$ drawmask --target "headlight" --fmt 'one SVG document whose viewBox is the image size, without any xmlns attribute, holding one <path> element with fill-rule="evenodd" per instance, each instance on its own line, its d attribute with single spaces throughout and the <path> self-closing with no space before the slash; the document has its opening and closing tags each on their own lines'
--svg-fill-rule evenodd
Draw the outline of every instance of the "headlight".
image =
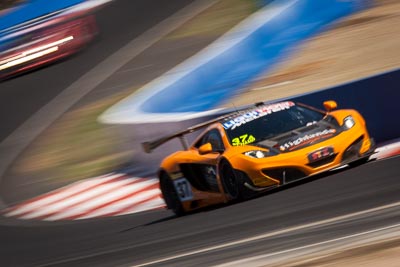
<svg viewBox="0 0 400 267">
<path fill-rule="evenodd" d="M 355 122 L 352 116 L 349 116 L 345 118 L 344 121 L 344 125 L 346 129 L 348 129 L 352 128 L 355 124 Z"/>
<path fill-rule="evenodd" d="M 249 151 L 244 153 L 244 155 L 254 158 L 264 158 L 268 156 L 271 156 L 271 153 L 267 151 L 255 150 L 251 151 Z"/>
</svg>

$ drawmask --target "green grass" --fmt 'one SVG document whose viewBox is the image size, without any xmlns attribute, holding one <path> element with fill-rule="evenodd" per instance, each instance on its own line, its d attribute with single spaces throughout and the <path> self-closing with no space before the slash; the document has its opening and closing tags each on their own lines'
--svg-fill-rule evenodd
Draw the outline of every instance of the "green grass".
<svg viewBox="0 0 400 267">
<path fill-rule="evenodd" d="M 66 114 L 40 136 L 38 139 L 23 156 L 16 166 L 15 170 L 19 173 L 36 175 L 42 177 L 47 177 L 47 180 L 71 181 L 103 174 L 112 170 L 128 159 L 128 153 L 121 150 L 118 146 L 119 139 L 115 134 L 112 127 L 101 124 L 97 121 L 98 116 L 114 103 L 123 98 L 120 94 L 114 98 L 105 100 L 94 104 L 89 105 Z"/>
<path fill-rule="evenodd" d="M 175 39 L 201 36 L 220 35 L 226 32 L 234 26 L 259 8 L 259 1 L 251 0 L 221 0 L 216 4 L 191 20 L 179 29 L 178 29 L 167 36 L 167 39 Z"/>
</svg>

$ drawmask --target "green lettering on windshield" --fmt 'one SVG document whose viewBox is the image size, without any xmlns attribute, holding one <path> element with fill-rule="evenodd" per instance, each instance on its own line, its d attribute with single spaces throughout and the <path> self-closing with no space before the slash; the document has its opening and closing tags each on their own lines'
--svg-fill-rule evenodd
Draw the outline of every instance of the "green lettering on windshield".
<svg viewBox="0 0 400 267">
<path fill-rule="evenodd" d="M 240 146 L 249 144 L 255 141 L 256 140 L 254 136 L 253 135 L 245 134 L 239 137 L 233 138 L 231 143 L 232 143 L 233 146 Z"/>
</svg>

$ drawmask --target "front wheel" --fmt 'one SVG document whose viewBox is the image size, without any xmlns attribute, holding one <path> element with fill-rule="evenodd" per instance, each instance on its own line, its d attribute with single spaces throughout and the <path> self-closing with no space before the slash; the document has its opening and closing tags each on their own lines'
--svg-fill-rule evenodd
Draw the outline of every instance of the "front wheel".
<svg viewBox="0 0 400 267">
<path fill-rule="evenodd" d="M 228 194 L 230 200 L 233 201 L 239 201 L 243 199 L 242 191 L 243 185 L 243 181 L 241 175 L 232 168 L 228 161 L 224 160 L 220 163 L 219 168 L 220 176 L 222 185 L 224 190 L 226 194 Z"/>
<path fill-rule="evenodd" d="M 181 216 L 185 214 L 183 207 L 175 188 L 173 183 L 171 179 L 168 175 L 167 173 L 163 172 L 160 176 L 160 188 L 164 199 L 167 205 L 168 209 L 171 209 L 177 216 Z"/>
</svg>

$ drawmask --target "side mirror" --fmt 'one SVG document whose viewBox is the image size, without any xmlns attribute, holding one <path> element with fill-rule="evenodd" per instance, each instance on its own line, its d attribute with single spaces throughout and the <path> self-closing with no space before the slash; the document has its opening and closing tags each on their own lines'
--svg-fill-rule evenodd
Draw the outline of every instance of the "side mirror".
<svg viewBox="0 0 400 267">
<path fill-rule="evenodd" d="M 214 151 L 213 150 L 211 143 L 206 143 L 199 147 L 199 154 L 201 155 L 208 154 Z"/>
<path fill-rule="evenodd" d="M 326 110 L 329 112 L 337 108 L 337 103 L 335 102 L 336 101 L 331 100 L 323 102 L 323 104 Z"/>
</svg>

